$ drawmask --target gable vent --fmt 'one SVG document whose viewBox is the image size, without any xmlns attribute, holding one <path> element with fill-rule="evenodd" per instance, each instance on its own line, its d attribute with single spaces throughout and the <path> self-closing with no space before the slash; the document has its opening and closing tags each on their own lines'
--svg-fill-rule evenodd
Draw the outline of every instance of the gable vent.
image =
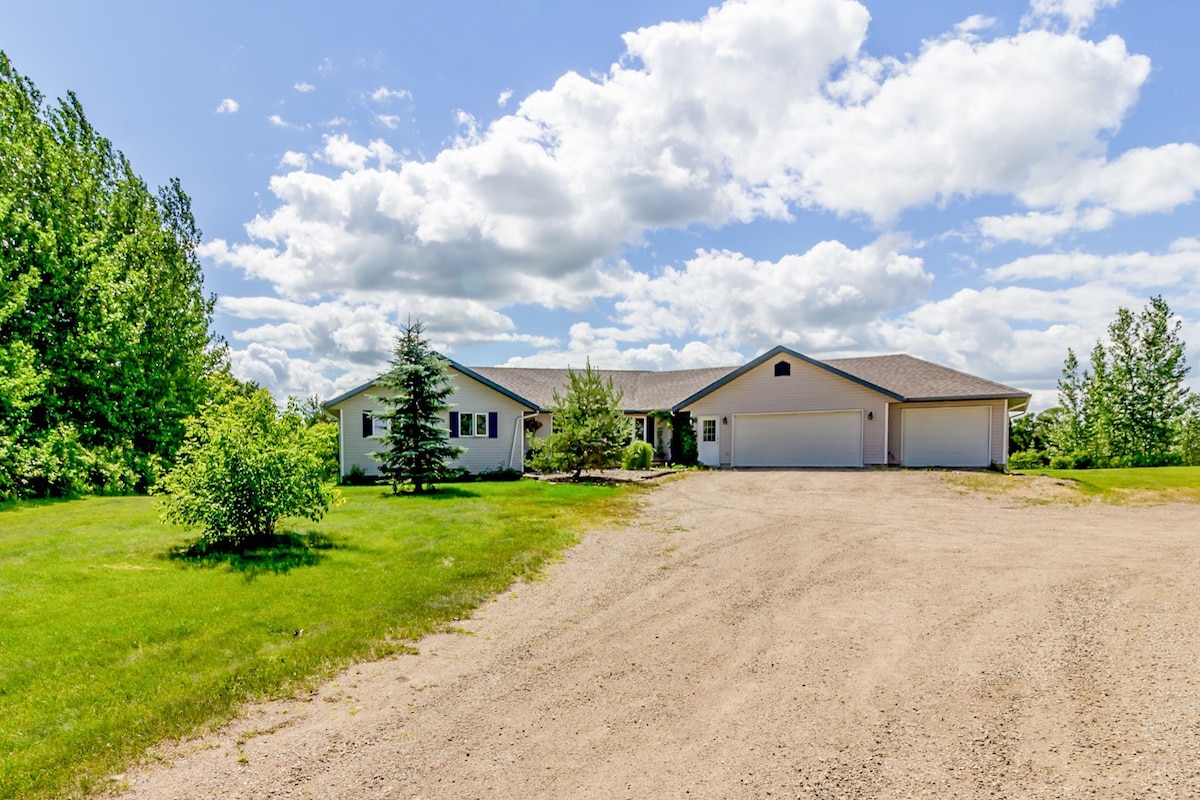
<svg viewBox="0 0 1200 800">
<path fill-rule="evenodd" d="M 776 377 L 785 376 L 790 376 L 791 372 L 791 366 L 790 362 L 784 361 L 779 361 L 774 366 L 774 374 Z"/>
</svg>

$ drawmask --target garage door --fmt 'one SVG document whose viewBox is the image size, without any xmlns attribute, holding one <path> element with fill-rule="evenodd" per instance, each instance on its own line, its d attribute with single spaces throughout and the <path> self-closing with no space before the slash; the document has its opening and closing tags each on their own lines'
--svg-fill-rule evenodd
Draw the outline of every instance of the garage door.
<svg viewBox="0 0 1200 800">
<path fill-rule="evenodd" d="M 990 463 L 990 438 L 991 406 L 973 406 L 969 407 L 902 409 L 902 464 L 913 467 L 987 467 Z"/>
<path fill-rule="evenodd" d="M 736 467 L 862 467 L 862 411 L 851 411 L 753 415 L 734 415 L 732 464 Z"/>
</svg>

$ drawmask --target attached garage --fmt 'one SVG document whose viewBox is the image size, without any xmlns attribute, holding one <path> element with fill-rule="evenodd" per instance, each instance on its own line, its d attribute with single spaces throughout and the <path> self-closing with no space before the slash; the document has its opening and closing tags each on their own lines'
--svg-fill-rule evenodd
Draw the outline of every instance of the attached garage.
<svg viewBox="0 0 1200 800">
<path fill-rule="evenodd" d="M 734 414 L 733 421 L 732 465 L 738 467 L 863 467 L 863 414 L 861 410 L 843 411 L 766 414 Z"/>
<path fill-rule="evenodd" d="M 991 464 L 992 408 L 987 405 L 973 406 L 954 406 L 923 408 L 907 408 L 902 410 L 901 461 L 905 467 L 987 467 Z"/>
</svg>

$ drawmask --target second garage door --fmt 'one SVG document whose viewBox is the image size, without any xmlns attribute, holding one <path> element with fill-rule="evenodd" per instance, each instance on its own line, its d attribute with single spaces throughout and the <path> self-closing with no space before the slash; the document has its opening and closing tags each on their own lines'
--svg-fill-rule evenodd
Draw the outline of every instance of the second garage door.
<svg viewBox="0 0 1200 800">
<path fill-rule="evenodd" d="M 990 463 L 991 408 L 987 406 L 951 407 L 907 409 L 902 410 L 902 464 L 913 467 L 987 467 Z"/>
<path fill-rule="evenodd" d="M 847 411 L 776 414 L 734 415 L 732 465 L 738 467 L 862 467 L 862 411 Z"/>
</svg>

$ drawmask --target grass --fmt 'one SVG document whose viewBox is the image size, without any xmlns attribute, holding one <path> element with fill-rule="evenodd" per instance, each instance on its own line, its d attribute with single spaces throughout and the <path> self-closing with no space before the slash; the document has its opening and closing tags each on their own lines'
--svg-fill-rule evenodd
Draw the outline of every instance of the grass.
<svg viewBox="0 0 1200 800">
<path fill-rule="evenodd" d="M 453 486 L 435 497 L 390 497 L 375 486 L 343 489 L 347 501 L 318 524 L 291 525 L 276 547 L 238 559 L 190 558 L 180 552 L 189 535 L 158 522 L 158 507 L 150 497 L 90 498 L 71 502 L 15 504 L 0 509 L 0 799 L 78 796 L 101 789 L 156 742 L 193 733 L 229 719 L 245 699 L 285 695 L 309 687 L 351 662 L 406 651 L 413 639 L 465 616 L 484 599 L 538 570 L 589 527 L 631 509 L 631 491 L 604 486 L 555 485 L 527 481 Z"/>
<path fill-rule="evenodd" d="M 1200 467 L 1156 467 L 1151 468 L 1098 469 L 1092 470 L 1061 470 L 1041 469 L 1015 470 L 1017 474 L 1044 475 L 1073 482 L 1081 492 L 1111 502 L 1172 502 L 1176 501 L 1200 502 Z"/>
</svg>

